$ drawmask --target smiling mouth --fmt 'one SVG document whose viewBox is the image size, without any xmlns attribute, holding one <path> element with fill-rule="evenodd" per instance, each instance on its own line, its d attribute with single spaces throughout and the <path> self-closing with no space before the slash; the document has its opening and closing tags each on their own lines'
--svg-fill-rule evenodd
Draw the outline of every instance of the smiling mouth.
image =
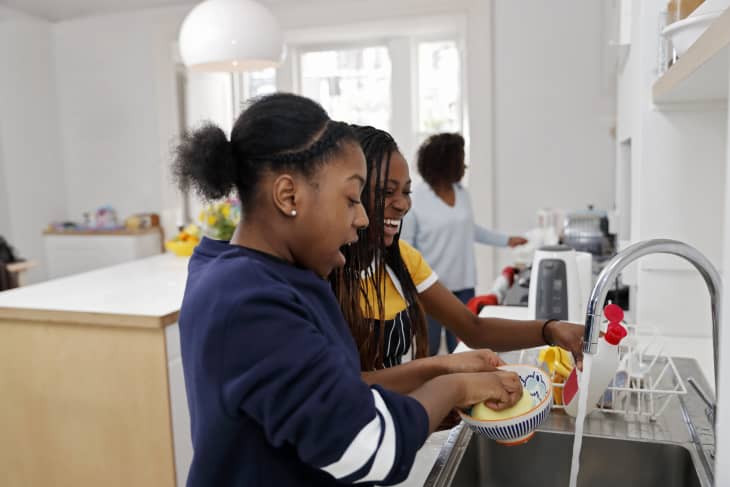
<svg viewBox="0 0 730 487">
<path fill-rule="evenodd" d="M 385 228 L 390 230 L 393 231 L 393 230 L 397 231 L 400 227 L 401 223 L 401 219 L 386 219 L 388 218 L 384 219 L 384 224 Z"/>
</svg>

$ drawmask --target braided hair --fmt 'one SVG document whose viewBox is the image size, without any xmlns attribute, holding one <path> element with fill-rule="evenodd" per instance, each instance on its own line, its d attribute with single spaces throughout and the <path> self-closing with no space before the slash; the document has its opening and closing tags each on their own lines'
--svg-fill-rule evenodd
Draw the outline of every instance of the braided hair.
<svg viewBox="0 0 730 487">
<path fill-rule="evenodd" d="M 418 298 L 418 292 L 400 253 L 398 233 L 390 247 L 386 247 L 384 241 L 384 226 L 385 183 L 388 178 L 392 153 L 399 151 L 397 144 L 390 134 L 372 127 L 351 125 L 365 155 L 367 166 L 367 178 L 362 194 L 362 202 L 368 213 L 370 224 L 368 228 L 359 230 L 359 241 L 343 249 L 346 259 L 346 265 L 330 274 L 330 281 L 359 351 L 362 370 L 366 371 L 384 368 L 384 329 L 386 265 L 392 269 L 401 285 L 406 303 L 410 306 L 409 315 L 412 333 L 415 337 L 415 346 L 410 350 L 413 359 L 427 356 L 427 329 L 425 317 Z M 375 316 L 374 303 L 379 311 L 379 316 Z M 368 288 L 375 294 L 369 295 Z"/>
<path fill-rule="evenodd" d="M 176 150 L 172 168 L 173 174 L 182 190 L 190 188 L 206 200 L 218 199 L 230 195 L 235 188 L 245 212 L 254 206 L 259 182 L 267 171 L 294 171 L 308 177 L 312 176 L 320 166 L 340 151 L 345 141 L 356 142 L 352 129 L 345 123 L 331 121 L 323 108 L 314 101 L 294 94 L 277 93 L 253 100 L 237 119 L 232 130 L 230 143 L 221 129 L 209 122 L 196 130 L 184 133 Z"/>
</svg>

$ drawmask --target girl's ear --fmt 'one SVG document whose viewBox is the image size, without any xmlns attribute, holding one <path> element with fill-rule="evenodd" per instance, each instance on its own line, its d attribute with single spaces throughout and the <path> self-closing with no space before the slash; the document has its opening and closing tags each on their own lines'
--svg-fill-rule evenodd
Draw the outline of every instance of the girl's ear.
<svg viewBox="0 0 730 487">
<path fill-rule="evenodd" d="M 297 188 L 297 183 L 293 177 L 289 174 L 280 174 L 274 181 L 272 188 L 272 196 L 274 204 L 279 211 L 288 217 L 296 216 Z"/>
</svg>

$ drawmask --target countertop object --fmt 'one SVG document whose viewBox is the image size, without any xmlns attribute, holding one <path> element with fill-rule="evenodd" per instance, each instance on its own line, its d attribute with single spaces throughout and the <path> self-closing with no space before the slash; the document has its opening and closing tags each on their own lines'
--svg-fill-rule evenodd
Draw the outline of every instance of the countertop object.
<svg viewBox="0 0 730 487">
<path fill-rule="evenodd" d="M 681 103 L 714 102 L 728 100 L 728 47 L 730 43 L 730 9 L 722 13 L 687 50 L 684 55 L 665 72 L 654 84 L 652 88 L 652 97 L 655 104 L 666 105 Z"/>
<path fill-rule="evenodd" d="M 162 253 L 163 249 L 162 242 L 163 238 L 160 226 L 135 230 L 123 229 L 101 230 L 76 230 L 66 231 L 48 230 L 44 232 L 43 237 L 46 257 L 47 273 L 50 279 L 57 278 L 128 262 Z"/>
<path fill-rule="evenodd" d="M 177 257 L 171 254 L 163 254 L 49 281 L 0 293 L 0 319 L 45 320 L 51 322 L 121 326 L 163 327 L 176 321 L 185 286 L 188 259 Z"/>
</svg>

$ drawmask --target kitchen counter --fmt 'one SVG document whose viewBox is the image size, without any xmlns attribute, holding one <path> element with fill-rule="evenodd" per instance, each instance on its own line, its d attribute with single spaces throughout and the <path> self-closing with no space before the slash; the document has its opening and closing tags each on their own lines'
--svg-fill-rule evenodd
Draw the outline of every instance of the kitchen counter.
<svg viewBox="0 0 730 487">
<path fill-rule="evenodd" d="M 82 485 L 175 487 L 178 477 L 185 475 L 190 456 L 189 425 L 176 323 L 185 286 L 188 259 L 164 254 L 0 293 L 0 389 L 3 393 L 3 411 L 0 422 L 0 485 Z"/>
<path fill-rule="evenodd" d="M 11 319 L 23 321 L 43 321 L 107 326 L 133 326 L 159 328 L 176 322 L 187 276 L 187 258 L 181 258 L 167 253 L 105 268 L 74 275 L 0 293 L 0 319 Z"/>
</svg>

